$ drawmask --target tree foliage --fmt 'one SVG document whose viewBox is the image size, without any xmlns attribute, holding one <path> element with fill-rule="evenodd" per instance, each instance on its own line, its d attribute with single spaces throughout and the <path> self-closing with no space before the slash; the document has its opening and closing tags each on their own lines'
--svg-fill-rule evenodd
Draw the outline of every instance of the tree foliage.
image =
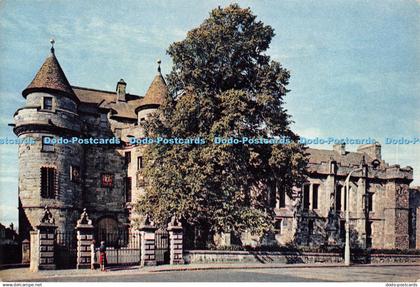
<svg viewBox="0 0 420 287">
<path fill-rule="evenodd" d="M 183 41 L 172 43 L 167 53 L 172 57 L 174 65 L 166 80 L 171 97 L 144 125 L 146 136 L 153 137 L 204 138 L 207 144 L 199 145 L 149 145 L 145 151 L 147 162 L 145 176 L 148 180 L 146 191 L 136 206 L 139 213 L 150 213 L 157 224 L 165 224 L 174 214 L 190 224 L 206 226 L 213 232 L 241 232 L 247 230 L 260 235 L 271 228 L 273 216 L 272 207 L 276 190 L 283 188 L 290 193 L 292 186 L 300 184 L 305 163 L 303 147 L 297 143 L 298 137 L 290 129 L 291 118 L 283 106 L 290 74 L 285 68 L 265 54 L 274 35 L 273 28 L 258 21 L 249 8 L 244 9 L 235 4 L 227 7 L 214 9 L 202 24 L 189 32 Z M 293 140 L 290 144 L 269 145 L 231 144 L 213 144 L 214 137 L 257 138 L 283 137 Z"/>
</svg>

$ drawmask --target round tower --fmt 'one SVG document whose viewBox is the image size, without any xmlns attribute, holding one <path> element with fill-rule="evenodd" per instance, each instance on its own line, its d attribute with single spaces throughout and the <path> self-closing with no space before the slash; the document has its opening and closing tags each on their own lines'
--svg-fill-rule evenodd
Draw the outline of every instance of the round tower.
<svg viewBox="0 0 420 287">
<path fill-rule="evenodd" d="M 18 149 L 19 165 L 19 180 L 18 184 L 19 202 L 19 228 L 22 239 L 29 238 L 29 231 L 34 229 L 39 223 L 44 207 L 48 206 L 54 217 L 60 232 L 72 231 L 81 209 L 82 191 L 81 176 L 83 169 L 83 148 L 78 144 L 67 143 L 60 140 L 80 136 L 81 130 L 81 122 L 77 112 L 79 101 L 71 87 L 54 53 L 54 41 L 51 39 L 51 52 L 28 87 L 21 93 L 26 100 L 26 104 L 15 112 L 14 119 L 15 123 L 14 132 L 21 141 Z"/>
<path fill-rule="evenodd" d="M 135 110 L 138 119 L 138 123 L 140 126 L 136 137 L 141 137 L 145 135 L 142 129 L 141 124 L 150 114 L 158 109 L 168 98 L 168 90 L 164 79 L 161 73 L 161 69 L 160 66 L 161 62 L 159 59 L 157 73 L 149 87 L 144 97 L 140 100 L 139 104 Z M 133 162 L 129 165 L 127 175 L 130 180 L 130 194 L 129 199 L 130 221 L 132 222 L 139 219 L 138 215 L 131 213 L 131 203 L 136 202 L 144 191 L 146 181 L 143 172 L 146 164 L 144 154 L 144 145 L 135 145 L 130 151 L 130 155 L 133 160 Z"/>
<path fill-rule="evenodd" d="M 147 91 L 145 95 L 142 99 L 140 104 L 135 111 L 137 115 L 138 121 L 139 124 L 146 119 L 149 114 L 154 111 L 167 100 L 168 95 L 168 91 L 166 83 L 161 73 L 160 65 L 162 61 L 158 60 L 158 73 L 153 80 Z"/>
</svg>

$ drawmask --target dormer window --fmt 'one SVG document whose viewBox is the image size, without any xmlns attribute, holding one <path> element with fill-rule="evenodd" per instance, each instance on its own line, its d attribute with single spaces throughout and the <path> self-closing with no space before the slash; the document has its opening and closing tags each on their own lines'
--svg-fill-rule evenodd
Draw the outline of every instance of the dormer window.
<svg viewBox="0 0 420 287">
<path fill-rule="evenodd" d="M 52 110 L 53 106 L 53 98 L 51 97 L 44 97 L 43 100 L 43 107 L 41 107 L 45 110 Z"/>
</svg>

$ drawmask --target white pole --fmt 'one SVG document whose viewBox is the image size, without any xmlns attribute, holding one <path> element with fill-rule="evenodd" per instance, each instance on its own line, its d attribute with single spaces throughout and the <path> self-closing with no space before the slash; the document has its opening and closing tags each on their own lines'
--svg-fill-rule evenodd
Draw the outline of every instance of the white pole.
<svg viewBox="0 0 420 287">
<path fill-rule="evenodd" d="M 358 169 L 353 169 L 348 175 L 345 181 L 346 191 L 346 203 L 345 208 L 346 206 L 345 225 L 346 232 L 345 243 L 345 252 L 344 256 L 346 266 L 350 266 L 350 209 L 349 211 L 350 203 L 350 198 L 349 181 L 352 174 L 354 172 L 355 172 L 362 169 L 360 168 L 356 168 Z"/>
</svg>

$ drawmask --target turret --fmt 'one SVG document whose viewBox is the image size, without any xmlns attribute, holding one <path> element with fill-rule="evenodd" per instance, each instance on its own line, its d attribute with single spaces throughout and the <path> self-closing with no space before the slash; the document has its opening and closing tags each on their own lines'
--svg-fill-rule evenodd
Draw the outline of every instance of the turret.
<svg viewBox="0 0 420 287">
<path fill-rule="evenodd" d="M 150 113 L 154 111 L 167 100 L 168 94 L 168 90 L 164 79 L 161 73 L 160 65 L 162 61 L 158 60 L 158 72 L 148 89 L 144 97 L 141 102 L 140 106 L 136 110 L 138 118 L 138 123 L 140 123 L 147 118 Z"/>
<path fill-rule="evenodd" d="M 61 138 L 66 139 L 81 135 L 81 125 L 79 116 L 77 112 L 79 101 L 72 89 L 55 55 L 54 46 L 54 40 L 51 40 L 51 52 L 27 88 L 21 93 L 26 100 L 25 106 L 17 110 L 14 116 L 15 125 L 14 132 L 21 139 L 33 139 L 35 143 L 31 144 L 26 141 L 19 145 L 19 180 L 18 184 L 19 198 L 20 233 L 24 238 L 28 238 L 28 233 L 36 225 L 45 206 L 49 207 L 61 232 L 74 228 L 74 223 L 77 218 L 79 205 L 75 202 L 81 197 L 81 184 L 80 175 L 83 169 L 83 149 L 79 144 L 66 143 L 54 143 Z"/>
</svg>

